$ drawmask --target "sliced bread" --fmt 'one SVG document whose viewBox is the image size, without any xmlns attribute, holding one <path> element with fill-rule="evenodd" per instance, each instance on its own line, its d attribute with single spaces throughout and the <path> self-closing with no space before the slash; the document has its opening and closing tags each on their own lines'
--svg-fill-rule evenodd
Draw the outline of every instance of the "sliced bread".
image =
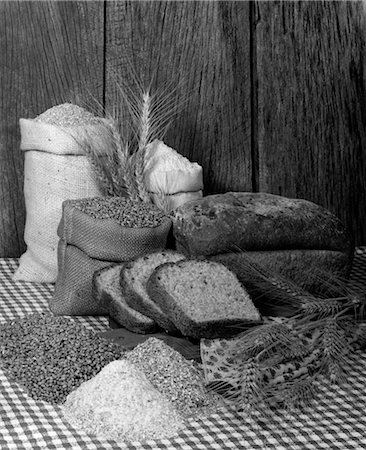
<svg viewBox="0 0 366 450">
<path fill-rule="evenodd" d="M 134 260 L 127 263 L 121 273 L 120 281 L 122 290 L 127 303 L 130 307 L 150 317 L 161 327 L 166 331 L 172 333 L 178 333 L 177 328 L 161 309 L 159 305 L 151 300 L 146 290 L 146 285 L 149 278 L 153 271 L 160 265 L 167 262 L 176 262 L 186 258 L 181 254 L 171 250 L 163 250 L 165 251 L 156 252 L 139 257 Z"/>
<path fill-rule="evenodd" d="M 93 274 L 93 296 L 100 306 L 108 312 L 109 316 L 121 325 L 132 332 L 144 334 L 152 333 L 158 330 L 157 324 L 150 318 L 133 309 L 127 304 L 120 285 L 120 273 L 126 263 L 109 266 L 96 272 Z"/>
<path fill-rule="evenodd" d="M 150 297 L 162 310 L 181 332 L 185 336 L 196 338 L 207 338 L 224 337 L 234 333 L 239 330 L 234 325 L 257 323 L 261 321 L 261 317 L 248 294 L 234 273 L 222 264 L 205 260 L 194 259 L 180 261 L 176 263 L 165 263 L 156 268 L 152 274 L 147 284 L 147 290 Z"/>
</svg>

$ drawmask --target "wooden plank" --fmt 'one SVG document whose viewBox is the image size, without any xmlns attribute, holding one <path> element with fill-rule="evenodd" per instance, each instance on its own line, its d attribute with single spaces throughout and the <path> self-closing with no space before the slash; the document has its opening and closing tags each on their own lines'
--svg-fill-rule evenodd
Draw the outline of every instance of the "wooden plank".
<svg viewBox="0 0 366 450">
<path fill-rule="evenodd" d="M 366 148 L 365 57 L 365 13 L 361 2 L 340 2 L 301 1 L 297 2 L 257 2 L 258 17 L 259 21 L 256 30 L 258 78 L 258 116 L 260 183 L 260 190 L 288 196 L 305 198 L 329 208 L 352 228 L 358 244 L 366 244 L 366 160 L 363 156 Z"/>
<path fill-rule="evenodd" d="M 22 117 L 32 118 L 52 106 L 67 101 L 78 103 L 86 100 L 90 92 L 98 101 L 103 101 L 103 55 L 104 5 L 100 2 L 44 2 L 11 2 L 1 1 L 0 6 L 0 181 L 0 256 L 15 257 L 20 255 L 25 249 L 23 238 L 25 215 L 23 196 L 23 156 L 19 148 L 20 139 L 18 121 Z"/>
<path fill-rule="evenodd" d="M 172 80 L 178 83 L 184 82 L 184 86 L 179 88 L 179 99 L 188 99 L 184 108 L 174 122 L 164 140 L 169 145 L 193 161 L 197 161 L 203 166 L 205 193 L 251 190 L 251 131 L 249 2 L 209 2 L 205 1 L 189 2 L 146 1 L 132 2 L 107 2 L 106 23 L 106 106 L 111 112 L 117 101 L 115 75 L 129 82 L 132 68 L 145 85 L 153 79 L 153 89 L 165 86 Z"/>
</svg>

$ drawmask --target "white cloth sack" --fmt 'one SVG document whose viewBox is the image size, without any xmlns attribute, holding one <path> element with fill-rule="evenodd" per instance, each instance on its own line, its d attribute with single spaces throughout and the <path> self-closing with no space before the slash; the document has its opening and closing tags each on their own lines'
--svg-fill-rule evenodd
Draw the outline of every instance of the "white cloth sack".
<svg viewBox="0 0 366 450">
<path fill-rule="evenodd" d="M 203 181 L 202 167 L 197 162 L 191 162 L 185 157 L 159 140 L 155 140 L 146 147 L 144 177 L 144 183 L 152 198 L 153 202 L 167 211 L 174 209 L 190 200 L 202 197 Z"/>
<path fill-rule="evenodd" d="M 20 259 L 20 265 L 14 275 L 14 280 L 20 280 L 38 282 L 55 282 L 57 277 L 57 249 L 58 243 L 57 228 L 62 215 L 62 204 L 63 200 L 100 196 L 101 194 L 91 168 L 90 164 L 78 143 L 65 128 L 29 119 L 20 119 L 21 139 L 20 149 L 25 152 L 24 175 L 24 192 L 26 212 L 26 219 L 24 237 L 27 249 Z M 102 133 L 102 128 L 97 125 L 80 127 L 69 127 L 80 137 L 83 130 L 89 135 L 98 140 L 98 133 Z M 101 140 L 106 138 L 99 134 Z"/>
</svg>

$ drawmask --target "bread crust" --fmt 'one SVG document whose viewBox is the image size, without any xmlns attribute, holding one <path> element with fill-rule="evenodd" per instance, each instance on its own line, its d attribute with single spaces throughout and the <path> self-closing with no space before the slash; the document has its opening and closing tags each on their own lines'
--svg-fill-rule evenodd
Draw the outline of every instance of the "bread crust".
<svg viewBox="0 0 366 450">
<path fill-rule="evenodd" d="M 134 309 L 151 318 L 162 328 L 167 332 L 173 334 L 179 334 L 179 330 L 171 320 L 166 315 L 161 309 L 159 305 L 151 300 L 147 301 L 133 288 L 127 280 L 125 275 L 127 271 L 133 269 L 134 265 L 144 257 L 139 257 L 127 263 L 121 272 L 120 279 L 121 288 L 126 299 L 127 304 Z M 144 256 L 147 260 L 157 253 L 175 254 L 178 253 L 171 250 L 166 250 L 162 252 L 157 252 Z M 185 256 L 181 255 L 182 259 Z"/>
<path fill-rule="evenodd" d="M 216 263 L 206 260 L 198 258 L 184 260 L 177 263 L 165 263 L 159 266 L 154 270 L 147 283 L 147 290 L 150 297 L 155 303 L 159 305 L 165 314 L 172 320 L 183 335 L 189 337 L 197 339 L 204 338 L 228 337 L 239 332 L 243 326 L 258 324 L 262 320 L 256 320 L 232 319 L 226 318 L 222 320 L 211 320 L 209 319 L 196 322 L 187 315 L 184 310 L 166 290 L 159 279 L 160 274 L 168 267 L 173 266 L 179 266 L 194 261 L 205 261 L 205 263 L 215 265 Z M 241 284 L 239 279 L 237 283 Z"/>
<path fill-rule="evenodd" d="M 147 334 L 157 332 L 159 329 L 158 325 L 150 318 L 132 309 L 127 303 L 123 303 L 115 298 L 105 288 L 100 281 L 101 275 L 106 272 L 117 267 L 119 267 L 121 271 L 126 263 L 121 264 L 113 264 L 94 273 L 93 278 L 93 288 L 92 286 L 93 296 L 100 305 L 102 307 L 106 310 L 111 318 L 112 318 L 125 328 L 133 332 L 141 334 Z"/>
<path fill-rule="evenodd" d="M 354 246 L 349 232 L 337 217 L 323 207 L 302 199 L 291 199 L 276 195 L 264 193 L 230 192 L 223 194 L 210 195 L 187 203 L 176 209 L 173 224 L 173 231 L 177 244 L 177 250 L 191 256 L 200 255 L 211 255 L 229 252 L 238 247 L 246 251 L 298 249 L 316 249 L 342 251 L 352 258 Z"/>
</svg>

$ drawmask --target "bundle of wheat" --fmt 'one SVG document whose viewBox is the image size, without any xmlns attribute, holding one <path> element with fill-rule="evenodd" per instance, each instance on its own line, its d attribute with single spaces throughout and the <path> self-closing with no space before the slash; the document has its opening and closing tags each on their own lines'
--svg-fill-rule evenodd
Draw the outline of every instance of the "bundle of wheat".
<svg viewBox="0 0 366 450">
<path fill-rule="evenodd" d="M 106 138 L 101 149 L 93 144 L 93 140 L 83 137 L 74 136 L 83 149 L 90 162 L 103 193 L 110 196 L 128 196 L 131 200 L 152 203 L 152 197 L 147 189 L 144 177 L 146 158 L 146 148 L 156 140 L 162 140 L 171 122 L 185 101 L 178 100 L 177 93 L 181 84 L 170 83 L 164 88 L 153 93 L 148 89 L 143 88 L 137 79 L 134 86 L 129 86 L 122 80 L 115 81 L 123 101 L 126 105 L 129 112 L 129 116 L 126 121 L 126 115 L 114 109 L 113 113 L 106 113 L 106 119 L 104 123 Z M 160 207 L 164 209 L 163 203 Z"/>
<path fill-rule="evenodd" d="M 246 269 L 253 274 L 254 301 L 260 310 L 265 305 L 267 314 L 271 306 L 274 316 L 280 311 L 285 317 L 267 317 L 264 324 L 242 331 L 232 339 L 201 340 L 201 356 L 207 382 L 211 389 L 222 394 L 228 403 L 234 406 L 241 412 L 247 414 L 257 413 L 268 414 L 275 408 L 283 408 L 290 410 L 301 408 L 310 404 L 317 392 L 317 381 L 324 379 L 334 383 L 341 383 L 346 380 L 345 365 L 348 356 L 356 349 L 362 347 L 365 341 L 365 328 L 361 325 L 365 319 L 366 296 L 361 289 L 352 288 L 347 280 L 343 280 L 329 273 L 317 272 L 316 276 L 324 286 L 324 295 L 315 297 L 302 288 L 252 262 L 249 257 L 244 258 Z"/>
</svg>

